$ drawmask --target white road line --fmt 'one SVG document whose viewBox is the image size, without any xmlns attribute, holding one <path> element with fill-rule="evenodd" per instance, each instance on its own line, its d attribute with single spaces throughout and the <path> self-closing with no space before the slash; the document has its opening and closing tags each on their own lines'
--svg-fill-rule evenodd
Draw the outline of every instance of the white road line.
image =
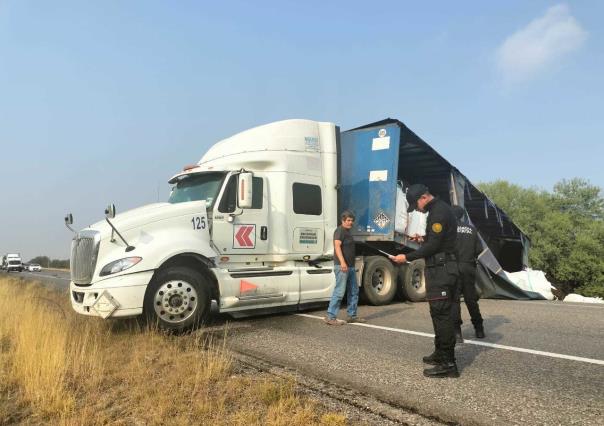
<svg viewBox="0 0 604 426">
<path fill-rule="evenodd" d="M 522 348 L 472 340 L 464 339 L 464 344 L 471 344 L 481 346 L 532 354 L 581 362 L 604 365 L 604 360 L 594 359 L 569 355 L 548 352 Z M 363 323 L 352 323 L 351 325 L 372 328 L 406 334 L 416 335 L 426 337 L 434 338 L 434 334 L 395 328 Z M 322 320 L 324 318 L 319 316 L 306 314 L 294 314 L 296 315 L 309 318 Z"/>
<path fill-rule="evenodd" d="M 523 301 L 505 300 L 508 302 L 523 304 L 527 304 L 543 306 L 556 307 L 564 307 L 587 308 L 604 309 L 604 304 L 594 303 L 570 302 L 563 302 L 541 301 Z M 483 302 L 489 299 L 481 299 Z M 494 298 L 490 300 L 495 300 Z"/>
</svg>

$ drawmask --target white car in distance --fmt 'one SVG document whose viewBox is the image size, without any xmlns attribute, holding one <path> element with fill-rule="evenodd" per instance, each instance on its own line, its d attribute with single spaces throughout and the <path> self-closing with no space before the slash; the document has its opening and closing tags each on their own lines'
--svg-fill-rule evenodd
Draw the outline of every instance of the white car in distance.
<svg viewBox="0 0 604 426">
<path fill-rule="evenodd" d="M 39 264 L 29 264 L 27 268 L 28 271 L 32 272 L 37 271 L 41 271 L 42 268 L 41 267 Z"/>
</svg>

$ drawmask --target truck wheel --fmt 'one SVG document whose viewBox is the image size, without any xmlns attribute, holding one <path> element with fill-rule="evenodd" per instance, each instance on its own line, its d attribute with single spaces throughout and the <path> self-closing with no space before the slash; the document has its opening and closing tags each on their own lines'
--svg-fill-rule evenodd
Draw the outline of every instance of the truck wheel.
<svg viewBox="0 0 604 426">
<path fill-rule="evenodd" d="M 425 300 L 426 294 L 425 277 L 424 273 L 425 269 L 425 261 L 422 259 L 418 259 L 400 268 L 399 273 L 399 283 L 402 294 L 404 298 L 413 302 L 417 302 Z"/>
<path fill-rule="evenodd" d="M 384 305 L 390 303 L 394 298 L 396 291 L 396 279 L 395 268 L 389 260 L 380 256 L 372 256 L 367 258 L 364 266 L 362 283 L 364 295 L 369 303 L 373 305 Z"/>
<path fill-rule="evenodd" d="M 145 296 L 143 310 L 145 316 L 148 321 L 156 324 L 162 329 L 170 331 L 182 331 L 204 323 L 207 319 L 211 308 L 210 292 L 204 277 L 199 273 L 187 267 L 169 267 L 156 275 L 148 286 Z"/>
</svg>

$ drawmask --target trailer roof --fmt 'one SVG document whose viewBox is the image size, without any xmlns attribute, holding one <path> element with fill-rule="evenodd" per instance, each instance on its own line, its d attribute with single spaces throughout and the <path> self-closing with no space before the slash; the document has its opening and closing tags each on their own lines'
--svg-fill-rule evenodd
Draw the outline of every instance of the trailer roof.
<svg viewBox="0 0 604 426">
<path fill-rule="evenodd" d="M 396 119 L 387 118 L 382 120 L 351 129 L 351 131 L 396 124 L 401 128 L 401 146 L 399 152 L 399 162 L 405 170 L 410 170 L 412 174 L 423 177 L 426 181 L 420 182 L 425 184 L 433 191 L 440 194 L 448 193 L 449 188 L 444 185 L 453 170 L 466 180 L 464 199 L 464 205 L 473 223 L 481 230 L 498 237 L 518 239 L 522 236 L 528 239 L 525 233 L 512 221 L 510 217 L 483 192 L 479 189 L 462 173 L 426 142 L 418 136 L 402 122 Z"/>
</svg>

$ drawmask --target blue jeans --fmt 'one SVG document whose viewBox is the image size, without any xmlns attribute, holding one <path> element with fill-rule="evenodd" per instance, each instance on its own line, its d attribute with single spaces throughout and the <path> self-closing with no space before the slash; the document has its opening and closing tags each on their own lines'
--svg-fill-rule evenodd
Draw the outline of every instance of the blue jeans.
<svg viewBox="0 0 604 426">
<path fill-rule="evenodd" d="M 339 310 L 341 302 L 346 290 L 347 296 L 347 311 L 349 317 L 357 317 L 357 309 L 359 294 L 359 289 L 357 285 L 355 268 L 349 267 L 347 272 L 343 272 L 340 265 L 335 265 L 334 269 L 336 281 L 335 287 L 332 294 L 327 313 L 328 319 L 335 319 Z"/>
</svg>

